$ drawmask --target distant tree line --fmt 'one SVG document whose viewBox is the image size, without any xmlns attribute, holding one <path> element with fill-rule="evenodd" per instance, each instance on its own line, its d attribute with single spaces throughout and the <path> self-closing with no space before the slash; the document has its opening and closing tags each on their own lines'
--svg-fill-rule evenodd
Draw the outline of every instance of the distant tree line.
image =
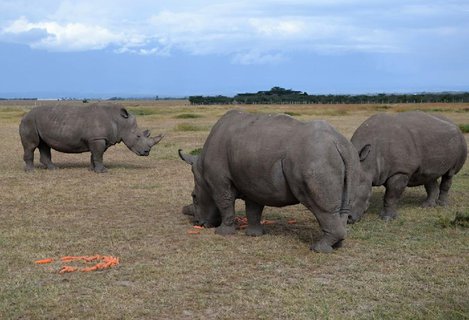
<svg viewBox="0 0 469 320">
<path fill-rule="evenodd" d="M 221 96 L 189 96 L 190 104 L 197 105 L 228 104 L 363 104 L 370 103 L 383 104 L 406 103 L 452 103 L 469 102 L 469 92 L 453 92 L 431 93 L 401 94 L 388 94 L 384 93 L 376 94 L 347 95 L 343 94 L 335 95 L 331 94 L 325 95 L 310 95 L 305 92 L 291 90 L 278 87 L 274 87 L 268 91 L 260 91 L 256 93 L 242 93 L 238 94 L 233 97 Z"/>
</svg>

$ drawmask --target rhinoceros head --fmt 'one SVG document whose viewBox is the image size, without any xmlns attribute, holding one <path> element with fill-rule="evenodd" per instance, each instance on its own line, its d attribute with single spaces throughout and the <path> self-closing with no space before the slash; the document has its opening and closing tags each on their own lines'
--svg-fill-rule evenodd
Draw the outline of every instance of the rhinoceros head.
<svg viewBox="0 0 469 320">
<path fill-rule="evenodd" d="M 158 143 L 164 136 L 163 134 L 158 134 L 160 135 L 151 138 L 149 130 L 142 131 L 138 128 L 136 120 L 134 116 L 128 112 L 125 108 L 121 108 L 120 111 L 119 127 L 121 139 L 128 148 L 136 154 L 142 156 L 148 156 L 152 147 Z"/>
<path fill-rule="evenodd" d="M 353 223 L 359 221 L 368 208 L 372 190 L 372 179 L 371 175 L 366 172 L 361 165 L 357 168 L 358 174 L 358 183 L 354 187 L 354 200 L 352 201 L 352 205 L 351 212 L 348 218 L 348 223 Z M 364 161 L 368 155 L 370 151 L 370 145 L 366 145 L 359 153 L 360 163 Z"/>
<path fill-rule="evenodd" d="M 198 161 L 199 157 L 183 153 L 181 149 L 178 152 L 181 159 L 191 165 L 194 178 L 194 188 L 191 195 L 193 203 L 190 210 L 193 215 L 193 222 L 195 224 L 207 227 L 218 227 L 221 223 L 221 215 L 212 198 L 209 187 L 203 178 L 199 168 Z"/>
</svg>

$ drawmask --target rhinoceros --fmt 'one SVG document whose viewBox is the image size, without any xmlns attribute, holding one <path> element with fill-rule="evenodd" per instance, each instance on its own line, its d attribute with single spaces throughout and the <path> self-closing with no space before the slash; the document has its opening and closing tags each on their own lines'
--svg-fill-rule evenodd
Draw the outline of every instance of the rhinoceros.
<svg viewBox="0 0 469 320">
<path fill-rule="evenodd" d="M 25 171 L 32 171 L 34 167 L 34 150 L 39 147 L 40 155 L 40 161 L 46 168 L 51 169 L 58 168 L 51 162 L 51 148 L 64 153 L 74 153 L 91 152 L 91 170 L 99 173 L 108 171 L 103 164 L 103 154 L 110 146 L 122 142 L 132 151 L 138 155 L 143 156 L 149 155 L 150 149 L 163 138 L 162 134 L 155 137 L 150 137 L 150 132 L 146 130 L 142 132 L 137 126 L 136 118 L 126 110 L 123 106 L 116 104 L 95 103 L 90 105 L 65 107 L 57 106 L 47 106 L 35 107 L 22 118 L 19 129 L 20 136 L 24 151 Z"/>
<path fill-rule="evenodd" d="M 302 122 L 286 115 L 272 115 L 252 114 L 232 109 L 219 119 L 212 129 L 199 156 L 194 156 L 179 150 L 180 158 L 192 166 L 195 184 L 192 194 L 193 207 L 187 206 L 183 211 L 188 214 L 192 213 L 197 224 L 209 227 L 216 227 L 215 234 L 226 235 L 235 233 L 234 216 L 234 205 L 237 198 L 245 200 L 248 223 L 246 234 L 252 236 L 259 236 L 264 233 L 261 217 L 264 206 L 281 207 L 301 203 L 315 215 L 323 232 L 323 236 L 310 248 L 317 252 L 329 252 L 340 246 L 346 235 L 346 225 L 348 218 L 357 219 L 364 212 L 371 188 L 359 189 L 361 175 L 358 154 L 350 142 L 325 121 Z"/>
<path fill-rule="evenodd" d="M 350 140 L 359 152 L 360 160 L 366 176 L 367 184 L 375 186 L 385 185 L 384 206 L 379 215 L 385 220 L 394 219 L 397 215 L 397 204 L 405 188 L 424 185 L 428 196 L 421 206 L 429 207 L 448 204 L 448 194 L 452 181 L 452 177 L 462 168 L 467 156 L 467 145 L 461 130 L 447 118 L 418 111 L 400 113 L 396 115 L 384 113 L 373 115 L 360 125 Z M 441 176 L 441 184 L 437 182 Z"/>
</svg>

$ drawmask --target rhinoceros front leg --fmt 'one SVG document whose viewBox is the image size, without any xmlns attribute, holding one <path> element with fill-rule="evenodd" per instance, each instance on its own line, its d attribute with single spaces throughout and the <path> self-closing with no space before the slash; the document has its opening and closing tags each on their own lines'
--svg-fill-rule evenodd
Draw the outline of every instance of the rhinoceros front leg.
<svg viewBox="0 0 469 320">
<path fill-rule="evenodd" d="M 443 206 L 449 205 L 448 204 L 448 193 L 450 188 L 452 184 L 452 178 L 453 176 L 448 173 L 444 175 L 443 175 L 441 179 L 440 188 L 439 199 L 438 197 L 437 204 Z"/>
<path fill-rule="evenodd" d="M 262 236 L 265 232 L 261 222 L 262 213 L 264 206 L 248 200 L 245 201 L 246 209 L 246 213 L 248 222 L 248 226 L 246 230 L 246 235 L 251 236 Z"/>
<path fill-rule="evenodd" d="M 397 205 L 400 198 L 404 190 L 408 183 L 409 176 L 404 174 L 396 174 L 387 179 L 385 186 L 386 189 L 384 197 L 384 207 L 379 216 L 384 220 L 388 221 L 396 218 L 398 214 L 396 210 Z"/>
<path fill-rule="evenodd" d="M 52 163 L 51 156 L 51 148 L 43 142 L 42 141 L 39 145 L 40 157 L 40 162 L 48 169 L 52 170 L 57 169 L 57 166 Z"/>
<path fill-rule="evenodd" d="M 427 207 L 435 207 L 436 205 L 436 201 L 438 197 L 439 191 L 437 178 L 424 185 L 427 193 L 427 197 L 425 201 L 422 203 L 422 207 L 426 208 Z"/>
<path fill-rule="evenodd" d="M 91 170 L 96 172 L 99 173 L 104 173 L 108 170 L 104 167 L 103 162 L 103 155 L 106 149 L 107 149 L 106 145 L 106 141 L 102 139 L 97 139 L 99 140 L 92 140 L 89 144 L 89 146 L 91 154 Z"/>
<path fill-rule="evenodd" d="M 234 217 L 235 209 L 234 207 L 235 203 L 235 193 L 230 184 L 227 182 L 223 184 L 218 184 L 222 186 L 214 192 L 213 197 L 214 201 L 220 212 L 222 220 L 221 225 L 216 228 L 215 233 L 221 235 L 226 235 L 235 234 L 236 232 L 234 221 Z"/>
<path fill-rule="evenodd" d="M 325 211 L 322 211 L 318 208 L 314 208 L 314 213 L 323 232 L 322 238 L 311 246 L 311 250 L 318 252 L 327 253 L 332 252 L 334 248 L 342 247 L 342 243 L 346 236 L 346 227 L 348 215 L 346 214 L 342 214 L 338 211 L 333 213 Z"/>
<path fill-rule="evenodd" d="M 36 135 L 38 134 L 32 135 L 33 134 L 27 135 L 23 133 L 21 135 L 21 139 L 24 151 L 23 159 L 25 163 L 25 165 L 24 170 L 28 172 L 33 171 L 34 169 L 34 152 L 37 147 L 38 147 L 39 143 L 39 137 Z"/>
</svg>

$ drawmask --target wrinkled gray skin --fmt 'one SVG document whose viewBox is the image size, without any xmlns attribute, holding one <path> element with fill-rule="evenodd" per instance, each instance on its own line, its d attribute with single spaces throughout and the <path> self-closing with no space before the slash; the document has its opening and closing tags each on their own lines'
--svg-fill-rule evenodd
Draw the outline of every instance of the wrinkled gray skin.
<svg viewBox="0 0 469 320">
<path fill-rule="evenodd" d="M 360 160 L 367 177 L 368 184 L 375 186 L 385 185 L 384 207 L 379 216 L 386 220 L 394 219 L 398 214 L 396 210 L 397 204 L 406 186 L 410 187 L 424 185 L 428 196 L 421 206 L 430 207 L 448 204 L 448 194 L 452 181 L 452 177 L 462 168 L 467 156 L 467 146 L 463 135 L 458 127 L 445 117 L 415 111 L 401 113 L 394 115 L 383 113 L 374 115 L 365 121 L 355 132 L 351 140 L 353 144 L 359 152 Z M 441 177 L 440 185 L 437 179 Z"/>
<path fill-rule="evenodd" d="M 235 233 L 234 216 L 234 205 L 237 198 L 245 200 L 248 223 L 246 234 L 252 236 L 260 236 L 265 232 L 260 222 L 264 206 L 281 207 L 301 203 L 314 213 L 324 233 L 321 239 L 310 248 L 318 252 L 330 252 L 334 247 L 339 247 L 346 235 L 346 225 L 347 219 L 357 220 L 364 212 L 371 187 L 363 195 L 357 195 L 354 191 L 360 182 L 360 166 L 357 152 L 349 141 L 324 121 L 301 122 L 285 115 L 257 115 L 234 110 L 228 112 L 215 124 L 206 141 L 200 156 L 188 155 L 179 150 L 180 157 L 192 166 L 195 184 L 193 194 L 193 206 L 185 206 L 182 212 L 189 215 L 193 213 L 196 223 L 208 227 L 216 227 L 216 234 L 226 235 Z M 362 207 L 358 207 L 356 203 L 361 203 Z"/>
<path fill-rule="evenodd" d="M 142 132 L 137 126 L 135 117 L 122 106 L 114 104 L 91 104 L 93 105 L 65 107 L 47 106 L 34 108 L 24 116 L 20 124 L 19 130 L 24 151 L 25 171 L 33 171 L 34 150 L 39 147 L 40 155 L 40 161 L 47 169 L 54 169 L 58 168 L 51 162 L 51 149 L 66 153 L 74 153 L 91 152 L 91 170 L 100 173 L 108 171 L 103 164 L 103 154 L 110 146 L 122 142 L 132 151 L 138 155 L 143 156 L 149 155 L 150 149 L 163 138 L 161 134 L 155 137 L 150 137 L 150 132 L 146 130 Z"/>
</svg>

